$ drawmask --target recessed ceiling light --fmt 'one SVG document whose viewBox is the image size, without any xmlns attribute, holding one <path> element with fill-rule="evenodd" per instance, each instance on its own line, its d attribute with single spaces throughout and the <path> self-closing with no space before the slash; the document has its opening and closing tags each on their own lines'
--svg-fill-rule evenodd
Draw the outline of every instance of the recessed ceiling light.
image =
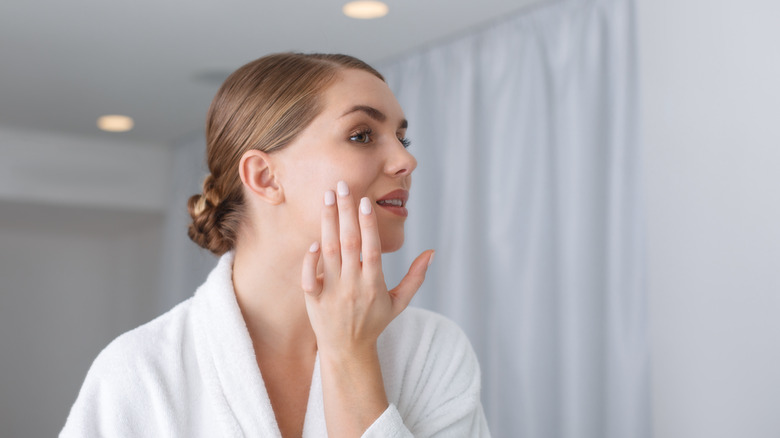
<svg viewBox="0 0 780 438">
<path fill-rule="evenodd" d="M 342 9 L 344 14 L 351 18 L 362 19 L 369 19 L 378 18 L 386 15 L 389 10 L 388 6 L 384 3 L 379 1 L 368 0 L 370 1 L 353 1 L 345 4 Z"/>
<path fill-rule="evenodd" d="M 125 132 L 130 130 L 134 127 L 134 122 L 132 118 L 122 115 L 104 115 L 97 119 L 97 126 L 102 130 L 110 132 Z"/>
</svg>

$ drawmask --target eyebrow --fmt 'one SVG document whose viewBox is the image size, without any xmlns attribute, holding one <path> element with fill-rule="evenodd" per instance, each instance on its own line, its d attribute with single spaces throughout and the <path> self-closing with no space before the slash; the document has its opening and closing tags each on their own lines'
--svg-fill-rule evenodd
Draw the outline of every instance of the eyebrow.
<svg viewBox="0 0 780 438">
<path fill-rule="evenodd" d="M 379 122 L 383 122 L 388 119 L 385 114 L 379 110 L 373 107 L 365 105 L 356 105 L 346 112 L 340 117 L 346 116 L 355 112 L 362 112 L 371 118 Z M 408 121 L 405 119 L 403 119 L 400 124 L 399 129 L 406 129 L 408 126 Z"/>
</svg>

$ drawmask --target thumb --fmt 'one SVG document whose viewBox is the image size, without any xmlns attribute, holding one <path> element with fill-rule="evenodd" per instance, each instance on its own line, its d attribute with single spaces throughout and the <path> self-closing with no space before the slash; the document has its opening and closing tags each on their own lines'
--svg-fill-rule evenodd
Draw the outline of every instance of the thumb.
<svg viewBox="0 0 780 438">
<path fill-rule="evenodd" d="M 435 252 L 434 250 L 428 250 L 419 255 L 412 263 L 409 270 L 397 287 L 389 291 L 393 304 L 394 317 L 398 315 L 406 308 L 413 297 L 424 281 L 427 270 L 431 263 Z"/>
</svg>

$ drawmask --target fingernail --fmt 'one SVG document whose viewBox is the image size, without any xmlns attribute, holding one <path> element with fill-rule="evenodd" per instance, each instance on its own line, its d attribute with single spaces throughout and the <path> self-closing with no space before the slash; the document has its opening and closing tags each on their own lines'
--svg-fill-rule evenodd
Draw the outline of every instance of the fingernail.
<svg viewBox="0 0 780 438">
<path fill-rule="evenodd" d="M 429 267 L 431 264 L 433 260 L 435 255 L 435 250 L 431 255 L 428 262 L 427 266 Z"/>
<path fill-rule="evenodd" d="M 309 250 L 311 253 L 315 253 L 318 251 L 319 247 L 319 243 L 316 241 L 310 246 Z"/>
<path fill-rule="evenodd" d="M 363 197 L 360 202 L 360 206 L 361 212 L 365 215 L 369 215 L 371 212 L 371 204 L 368 198 L 367 197 Z"/>
<path fill-rule="evenodd" d="M 335 195 L 333 191 L 329 190 L 325 192 L 324 201 L 325 205 L 330 206 L 335 204 Z"/>
<path fill-rule="evenodd" d="M 339 181 L 337 184 L 337 189 L 339 196 L 343 197 L 349 194 L 349 190 L 347 184 L 343 181 Z"/>
</svg>

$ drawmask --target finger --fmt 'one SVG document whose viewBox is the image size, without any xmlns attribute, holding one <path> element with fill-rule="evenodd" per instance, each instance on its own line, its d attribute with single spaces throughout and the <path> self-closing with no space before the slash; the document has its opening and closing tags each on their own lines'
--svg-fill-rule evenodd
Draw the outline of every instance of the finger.
<svg viewBox="0 0 780 438">
<path fill-rule="evenodd" d="M 325 278 L 339 278 L 341 269 L 341 253 L 339 239 L 339 234 L 338 213 L 336 205 L 336 198 L 335 194 L 332 190 L 328 190 L 324 196 L 324 205 L 322 211 L 322 220 L 321 224 L 322 240 L 321 255 L 323 259 L 324 271 Z"/>
<path fill-rule="evenodd" d="M 361 237 L 358 222 L 356 205 L 345 181 L 339 181 L 337 185 L 338 197 L 337 204 L 338 208 L 339 237 L 341 248 L 341 265 L 342 275 L 359 272 L 360 264 Z"/>
<path fill-rule="evenodd" d="M 302 273 L 302 289 L 308 294 L 315 297 L 321 293 L 322 289 L 321 283 L 317 277 L 317 265 L 320 257 L 319 246 L 319 242 L 314 242 L 309 249 L 304 257 Z"/>
<path fill-rule="evenodd" d="M 369 198 L 365 197 L 360 200 L 360 211 L 359 218 L 362 246 L 362 267 L 364 276 L 374 276 L 382 272 L 381 259 L 381 243 L 378 230 L 377 220 Z"/>
<path fill-rule="evenodd" d="M 423 283 L 428 268 L 433 259 L 435 251 L 429 250 L 419 255 L 413 262 L 408 272 L 401 281 L 398 286 L 389 292 L 393 301 L 393 307 L 394 315 L 396 316 L 407 307 L 412 298 Z"/>
</svg>

